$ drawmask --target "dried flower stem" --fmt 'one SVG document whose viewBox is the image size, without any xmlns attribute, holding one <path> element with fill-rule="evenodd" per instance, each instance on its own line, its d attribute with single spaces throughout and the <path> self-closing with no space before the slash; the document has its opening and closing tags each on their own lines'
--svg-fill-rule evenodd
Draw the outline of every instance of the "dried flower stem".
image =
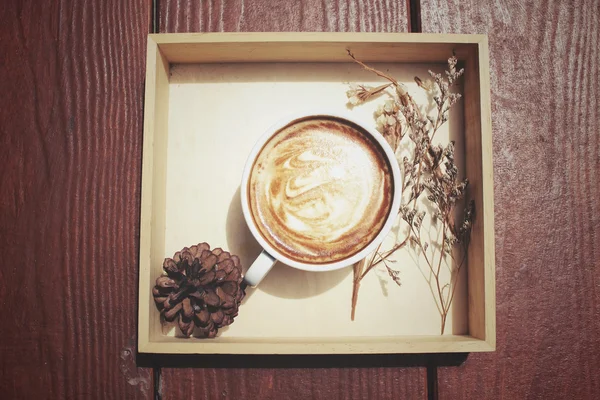
<svg viewBox="0 0 600 400">
<path fill-rule="evenodd" d="M 365 64 L 357 59 L 349 49 L 347 51 L 349 56 L 356 62 L 367 70 L 376 74 L 379 76 L 384 78 L 388 80 L 393 84 L 396 86 L 400 86 L 397 80 L 390 76 L 380 71 Z"/>
<path fill-rule="evenodd" d="M 450 142 L 446 147 L 432 144 L 433 140 L 440 127 L 447 121 L 450 108 L 459 100 L 460 94 L 451 92 L 450 88 L 465 71 L 456 69 L 457 60 L 454 56 L 449 59 L 445 76 L 429 71 L 432 81 L 425 82 L 416 76 L 414 81 L 422 88 L 431 93 L 436 104 L 437 114 L 433 116 L 425 115 L 404 87 L 395 78 L 360 61 L 348 50 L 349 56 L 362 67 L 391 82 L 371 89 L 363 85 L 347 93 L 351 103 L 356 105 L 372 99 L 374 95 L 385 93 L 391 98 L 378 111 L 377 123 L 384 136 L 397 154 L 406 135 L 413 145 L 412 156 L 398 161 L 404 174 L 400 194 L 402 200 L 399 215 L 409 227 L 407 236 L 383 253 L 380 244 L 373 254 L 355 265 L 351 317 L 354 321 L 355 312 L 361 280 L 377 265 L 383 264 L 392 280 L 400 286 L 399 272 L 388 266 L 390 256 L 410 243 L 416 243 L 435 281 L 435 302 L 441 317 L 441 334 L 444 333 L 447 316 L 455 294 L 456 284 L 462 266 L 465 262 L 474 212 L 474 202 L 469 203 L 460 227 L 456 226 L 453 217 L 456 207 L 464 197 L 468 181 L 458 180 L 458 170 L 454 163 L 454 143 Z M 427 211 L 420 211 L 418 201 L 425 190 L 428 194 L 427 198 L 434 210 L 432 217 L 434 221 L 441 220 L 441 240 L 439 257 L 436 257 L 433 245 L 430 258 L 427 251 L 430 245 L 421 238 L 421 226 Z M 450 282 L 442 285 L 442 266 L 448 255 L 455 265 L 451 271 Z M 456 262 L 454 252 L 463 252 L 460 262 Z M 385 91 L 391 86 L 395 89 L 393 93 Z M 428 280 L 431 289 L 432 282 Z"/>
</svg>

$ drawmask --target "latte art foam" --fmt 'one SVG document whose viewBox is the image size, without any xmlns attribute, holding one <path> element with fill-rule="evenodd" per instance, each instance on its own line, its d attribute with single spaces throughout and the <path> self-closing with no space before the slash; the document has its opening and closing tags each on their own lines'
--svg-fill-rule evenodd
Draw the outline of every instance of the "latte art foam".
<svg viewBox="0 0 600 400">
<path fill-rule="evenodd" d="M 389 213 L 393 192 L 390 167 L 378 144 L 358 127 L 347 122 L 325 117 L 317 117 L 294 123 L 281 130 L 266 143 L 254 163 L 248 189 L 251 213 L 261 234 L 276 250 L 294 260 L 311 263 L 329 263 L 345 259 L 360 251 L 372 241 L 382 228 Z"/>
</svg>

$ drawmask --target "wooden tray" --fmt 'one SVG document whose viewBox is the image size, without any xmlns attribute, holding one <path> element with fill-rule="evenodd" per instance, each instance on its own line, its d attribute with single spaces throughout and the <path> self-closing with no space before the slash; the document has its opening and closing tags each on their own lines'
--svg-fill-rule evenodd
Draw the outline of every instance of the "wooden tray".
<svg viewBox="0 0 600 400">
<path fill-rule="evenodd" d="M 495 350 L 495 281 L 491 131 L 487 37 L 480 35 L 312 33 L 232 33 L 224 34 L 150 34 L 148 41 L 143 160 L 140 248 L 138 350 L 143 353 L 306 354 L 452 352 L 491 351 Z M 277 265 L 257 289 L 250 289 L 235 322 L 214 339 L 181 338 L 174 327 L 162 326 L 150 292 L 156 278 L 162 273 L 162 260 L 183 247 L 204 241 L 238 254 L 246 267 L 260 251 L 244 222 L 239 201 L 239 184 L 245 159 L 257 137 L 278 118 L 301 107 L 322 106 L 345 109 L 347 82 L 382 83 L 377 77 L 351 62 L 345 49 L 351 49 L 358 58 L 390 73 L 408 86 L 410 92 L 420 100 L 413 76 L 425 77 L 428 69 L 442 71 L 453 50 L 465 67 L 462 102 L 451 114 L 449 124 L 438 136 L 455 140 L 477 210 L 467 264 L 458 280 L 457 295 L 449 316 L 447 333 L 439 336 L 439 315 L 419 263 L 406 255 L 398 257 L 397 264 L 403 285 L 398 287 L 380 271 L 371 272 L 362 282 L 355 321 L 350 320 L 352 268 L 326 273 L 309 273 Z M 353 109 L 362 120 L 375 122 L 372 115 L 377 101 Z"/>
</svg>

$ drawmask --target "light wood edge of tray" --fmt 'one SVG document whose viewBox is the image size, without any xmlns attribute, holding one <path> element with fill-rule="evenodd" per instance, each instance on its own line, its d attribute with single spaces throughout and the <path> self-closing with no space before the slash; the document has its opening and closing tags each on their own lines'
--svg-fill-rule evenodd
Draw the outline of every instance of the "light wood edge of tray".
<svg viewBox="0 0 600 400">
<path fill-rule="evenodd" d="M 468 57 L 465 61 L 465 93 L 475 94 L 465 99 L 465 153 L 470 155 L 465 161 L 471 196 L 476 204 L 474 221 L 468 255 L 468 303 L 469 335 L 485 341 L 495 348 L 496 336 L 495 267 L 494 218 L 493 183 L 492 140 L 489 67 L 487 38 L 483 37 L 478 44 L 477 57 Z"/>
<path fill-rule="evenodd" d="M 181 354 L 384 354 L 407 353 L 460 353 L 492 351 L 493 347 L 485 341 L 466 336 L 448 335 L 450 336 L 407 336 L 384 338 L 386 337 L 328 338 L 272 338 L 268 339 L 256 338 L 249 338 L 185 339 L 169 337 L 164 337 L 159 341 L 154 342 L 140 343 L 139 353 Z"/>
<path fill-rule="evenodd" d="M 166 204 L 166 155 L 168 120 L 169 88 L 169 63 L 159 50 L 157 43 L 150 37 L 147 44 L 146 84 L 144 122 L 142 170 L 142 189 L 140 219 L 139 280 L 138 329 L 138 346 L 150 342 L 151 338 L 161 334 L 160 327 L 150 322 L 159 319 L 159 314 L 154 305 L 150 282 L 162 273 L 162 264 L 164 253 L 165 215 L 155 211 L 159 209 L 165 210 Z M 152 245 L 158 243 L 163 245 Z"/>
<path fill-rule="evenodd" d="M 201 33 L 155 34 L 150 36 L 158 45 L 164 56 L 172 63 L 267 62 L 348 62 L 347 48 L 351 50 L 358 58 L 366 62 L 376 61 L 383 62 L 444 62 L 454 50 L 459 58 L 463 58 L 469 47 L 480 43 L 487 37 L 483 35 L 452 35 L 396 33 L 322 33 L 318 32 L 304 33 L 288 32 L 284 33 Z"/>
</svg>

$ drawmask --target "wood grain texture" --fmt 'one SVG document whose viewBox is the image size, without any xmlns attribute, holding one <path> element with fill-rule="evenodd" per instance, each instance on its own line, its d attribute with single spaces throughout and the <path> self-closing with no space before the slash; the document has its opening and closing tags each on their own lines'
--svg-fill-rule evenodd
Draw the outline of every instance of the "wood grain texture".
<svg viewBox="0 0 600 400">
<path fill-rule="evenodd" d="M 164 369 L 162 384 L 164 399 L 189 398 L 193 395 L 200 398 L 321 399 L 360 399 L 425 398 L 426 378 L 425 368 L 416 368 L 371 368 L 283 369 L 265 368 L 248 370 L 207 368 L 193 370 L 173 369 Z M 363 31 L 402 32 L 407 30 L 406 1 L 375 0 L 323 1 L 318 0 L 288 1 L 283 0 L 187 1 L 165 0 L 160 2 L 159 18 L 161 32 L 270 31 Z"/>
<path fill-rule="evenodd" d="M 202 32 L 239 31 L 244 32 L 309 31 L 376 32 L 407 32 L 407 16 L 406 1 L 388 0 L 305 0 L 299 1 L 277 0 L 163 0 L 160 2 L 159 17 L 160 33 L 183 32 Z"/>
<path fill-rule="evenodd" d="M 409 369 L 392 368 L 308 368 L 270 369 L 222 369 L 209 368 L 200 370 L 180 369 L 163 369 L 163 399 L 195 398 L 208 399 L 220 398 L 229 399 L 299 399 L 416 399 L 425 398 L 425 386 L 424 377 L 412 377 Z"/>
<path fill-rule="evenodd" d="M 152 394 L 150 371 L 136 368 L 134 347 L 136 312 L 138 231 L 145 39 L 149 28 L 149 3 L 144 0 L 116 1 L 45 1 L 3 1 L 0 11 L 0 74 L 1 78 L 0 119 L 0 272 L 1 335 L 0 348 L 0 397 L 9 399 L 40 398 L 149 398 Z"/>
<path fill-rule="evenodd" d="M 597 374 L 600 369 L 600 159 L 599 121 L 600 79 L 599 25 L 600 2 L 591 0 L 574 2 L 532 0 L 470 1 L 422 0 L 423 31 L 428 32 L 485 33 L 489 35 L 491 71 L 496 233 L 497 307 L 497 353 L 472 354 L 464 366 L 439 369 L 439 398 L 508 399 L 535 398 L 545 399 L 562 398 L 592 399 L 600 397 L 600 381 Z"/>
</svg>

